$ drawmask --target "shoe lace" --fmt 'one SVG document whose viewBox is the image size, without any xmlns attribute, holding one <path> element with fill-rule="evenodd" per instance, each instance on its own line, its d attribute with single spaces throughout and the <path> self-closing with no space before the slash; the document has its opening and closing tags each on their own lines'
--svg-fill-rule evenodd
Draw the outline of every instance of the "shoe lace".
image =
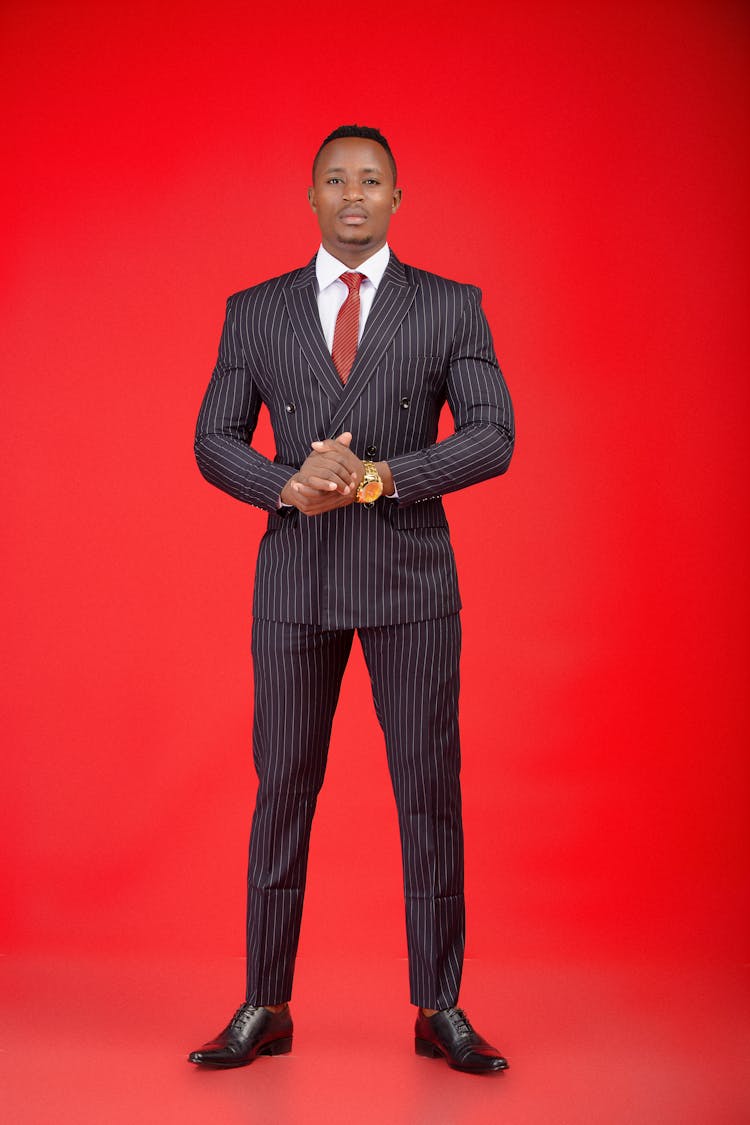
<svg viewBox="0 0 750 1125">
<path fill-rule="evenodd" d="M 246 1004 L 238 1008 L 231 1020 L 230 1026 L 242 1029 L 251 1016 L 257 1011 L 256 1007 Z"/>
<path fill-rule="evenodd" d="M 462 1008 L 453 1008 L 448 1010 L 446 1014 L 457 1034 L 462 1036 L 474 1035 L 474 1030 Z"/>
</svg>

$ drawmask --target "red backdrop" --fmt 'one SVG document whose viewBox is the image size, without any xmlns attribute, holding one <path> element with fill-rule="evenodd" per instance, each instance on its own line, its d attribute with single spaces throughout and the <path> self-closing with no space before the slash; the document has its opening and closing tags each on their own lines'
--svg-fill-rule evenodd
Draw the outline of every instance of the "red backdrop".
<svg viewBox="0 0 750 1125">
<path fill-rule="evenodd" d="M 403 260 L 479 285 L 517 409 L 519 442 L 509 476 L 448 498 L 465 604 L 462 712 L 470 954 L 547 953 L 741 956 L 746 837 L 745 656 L 747 617 L 748 12 L 740 3 L 417 3 L 369 9 L 183 3 L 5 3 L 2 95 L 11 136 L 4 244 L 4 533 L 8 555 L 3 727 L 10 820 L 5 835 L 9 948 L 242 952 L 245 845 L 253 793 L 249 640 L 252 568 L 264 517 L 206 486 L 192 461 L 193 422 L 214 361 L 226 294 L 305 262 L 317 247 L 317 228 L 305 200 L 311 157 L 321 137 L 342 121 L 379 125 L 394 145 L 406 197 L 390 241 Z M 348 672 L 315 833 L 302 950 L 404 950 L 397 835 L 382 746 L 358 652 Z"/>
</svg>

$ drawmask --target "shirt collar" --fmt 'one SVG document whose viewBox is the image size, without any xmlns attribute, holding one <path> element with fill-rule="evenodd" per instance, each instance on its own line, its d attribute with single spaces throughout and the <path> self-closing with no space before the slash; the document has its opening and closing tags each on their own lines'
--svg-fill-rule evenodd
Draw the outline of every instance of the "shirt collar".
<svg viewBox="0 0 750 1125">
<path fill-rule="evenodd" d="M 332 255 L 321 245 L 317 253 L 315 270 L 320 292 L 324 290 L 345 272 L 360 272 L 368 279 L 376 290 L 387 267 L 390 255 L 390 250 L 387 243 L 363 262 L 353 271 L 347 266 Z"/>
</svg>

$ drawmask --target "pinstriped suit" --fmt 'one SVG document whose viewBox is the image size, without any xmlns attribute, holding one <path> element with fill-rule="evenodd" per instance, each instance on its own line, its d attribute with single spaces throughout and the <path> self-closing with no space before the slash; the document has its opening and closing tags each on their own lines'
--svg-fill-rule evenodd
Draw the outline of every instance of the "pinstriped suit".
<svg viewBox="0 0 750 1125">
<path fill-rule="evenodd" d="M 257 1004 L 281 1003 L 289 998 L 302 908 L 310 826 L 323 775 L 332 719 L 354 629 L 358 630 L 372 682 L 377 715 L 384 730 L 401 831 L 412 1002 L 443 1009 L 457 1000 L 463 951 L 463 869 L 457 716 L 460 602 L 453 554 L 440 495 L 505 472 L 513 449 L 513 415 L 477 290 L 404 265 L 392 253 L 366 324 L 348 382 L 343 387 L 324 341 L 316 300 L 315 263 L 230 297 L 216 366 L 201 408 L 196 433 L 196 457 L 204 477 L 230 494 L 270 513 L 259 551 L 253 605 L 253 654 L 255 674 L 254 758 L 260 781 L 251 837 L 248 904 L 248 1000 Z M 352 431 L 351 449 L 362 458 L 389 461 L 399 500 L 380 499 L 371 509 L 354 503 L 308 519 L 295 509 L 277 510 L 279 492 L 309 454 L 311 441 Z M 273 463 L 250 446 L 261 403 L 269 409 L 277 450 Z M 446 400 L 455 420 L 455 433 L 436 445 L 439 414 Z"/>
</svg>

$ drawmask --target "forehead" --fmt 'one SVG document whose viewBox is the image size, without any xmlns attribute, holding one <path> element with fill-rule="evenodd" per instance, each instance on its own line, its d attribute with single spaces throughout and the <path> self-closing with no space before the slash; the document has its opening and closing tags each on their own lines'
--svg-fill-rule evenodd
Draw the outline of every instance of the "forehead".
<svg viewBox="0 0 750 1125">
<path fill-rule="evenodd" d="M 358 171 L 365 169 L 378 171 L 384 173 L 390 170 L 390 164 L 386 150 L 379 143 L 363 138 L 341 138 L 330 142 L 321 150 L 316 166 L 316 176 L 334 168 Z"/>
</svg>

